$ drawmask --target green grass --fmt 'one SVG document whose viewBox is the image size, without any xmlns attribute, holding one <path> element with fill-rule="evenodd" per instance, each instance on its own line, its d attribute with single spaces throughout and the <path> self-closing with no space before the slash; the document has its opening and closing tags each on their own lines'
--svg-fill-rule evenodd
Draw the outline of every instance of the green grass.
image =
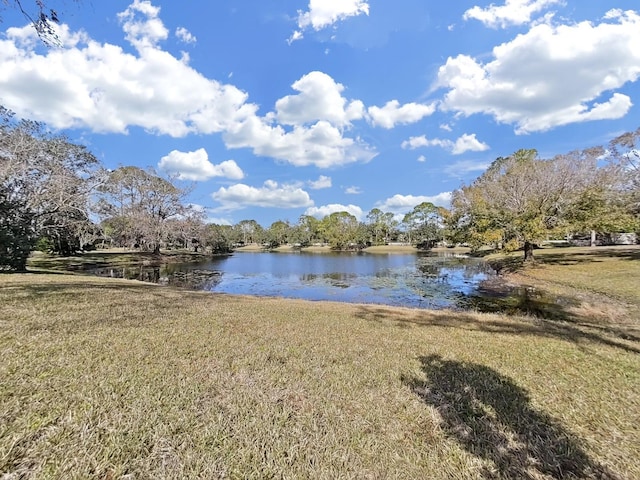
<svg viewBox="0 0 640 480">
<path fill-rule="evenodd" d="M 640 247 L 634 246 L 629 247 L 622 246 L 618 247 L 597 247 L 549 248 L 536 251 L 537 264 L 526 272 L 532 278 L 602 294 L 640 305 Z"/>
<path fill-rule="evenodd" d="M 565 298 L 576 306 L 564 308 L 561 313 L 566 319 L 605 328 L 619 326 L 624 326 L 628 334 L 634 335 L 640 338 L 640 261 L 640 246 L 619 246 L 615 247 L 588 247 L 544 248 L 535 251 L 535 262 L 531 264 L 523 264 L 521 251 L 505 255 L 492 254 L 487 257 L 488 261 L 505 273 L 506 278 L 518 284 L 532 285 L 540 290 Z"/>
<path fill-rule="evenodd" d="M 500 478 L 640 478 L 640 342 L 614 331 L 570 323 L 496 315 L 231 296 L 175 290 L 136 282 L 65 275 L 27 274 L 0 277 L 0 478 Z"/>
</svg>

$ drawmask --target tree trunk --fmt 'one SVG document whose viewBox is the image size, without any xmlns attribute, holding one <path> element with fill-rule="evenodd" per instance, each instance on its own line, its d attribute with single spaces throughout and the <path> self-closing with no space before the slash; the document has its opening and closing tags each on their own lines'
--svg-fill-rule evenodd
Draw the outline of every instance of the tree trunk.
<svg viewBox="0 0 640 480">
<path fill-rule="evenodd" d="M 525 262 L 534 261 L 534 244 L 528 241 L 524 241 L 524 260 Z"/>
<path fill-rule="evenodd" d="M 590 246 L 593 247 L 597 246 L 596 245 L 596 232 L 595 230 L 591 230 Z"/>
<path fill-rule="evenodd" d="M 157 243 L 154 247 L 153 251 L 153 255 L 160 255 L 160 245 L 158 244 Z"/>
</svg>

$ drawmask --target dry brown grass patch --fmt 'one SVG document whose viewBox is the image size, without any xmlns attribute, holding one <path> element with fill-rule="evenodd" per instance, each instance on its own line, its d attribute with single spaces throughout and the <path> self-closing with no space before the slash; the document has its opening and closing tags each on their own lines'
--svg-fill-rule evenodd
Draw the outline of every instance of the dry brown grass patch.
<svg viewBox="0 0 640 480">
<path fill-rule="evenodd" d="M 0 478 L 285 478 L 481 478 L 525 472 L 532 478 L 594 477 L 640 478 L 636 459 L 640 457 L 640 366 L 637 342 L 621 339 L 607 332 L 525 318 L 262 298 L 240 297 L 181 291 L 121 280 L 49 275 L 0 275 L 0 379 Z"/>
</svg>

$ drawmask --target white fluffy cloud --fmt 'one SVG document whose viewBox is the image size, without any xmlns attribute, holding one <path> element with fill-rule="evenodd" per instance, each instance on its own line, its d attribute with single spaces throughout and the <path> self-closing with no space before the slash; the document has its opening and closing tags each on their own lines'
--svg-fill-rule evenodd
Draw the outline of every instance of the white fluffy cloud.
<svg viewBox="0 0 640 480">
<path fill-rule="evenodd" d="M 257 107 L 251 105 L 252 112 L 229 127 L 224 134 L 225 143 L 231 148 L 251 148 L 256 155 L 271 157 L 298 166 L 314 165 L 320 168 L 327 168 L 355 162 L 367 162 L 377 155 L 376 151 L 358 138 L 349 138 L 344 135 L 344 127 L 350 126 L 350 121 L 364 117 L 364 107 L 359 100 L 349 102 L 340 94 L 345 88 L 323 72 L 313 71 L 301 78 L 291 86 L 300 94 L 286 96 L 276 101 L 276 111 L 261 117 L 255 114 Z M 286 129 L 282 125 L 273 123 L 274 118 L 291 128 Z"/>
<path fill-rule="evenodd" d="M 87 128 L 95 132 L 126 133 L 130 127 L 140 127 L 152 133 L 180 137 L 193 133 L 223 133 L 228 148 L 251 148 L 256 155 L 270 157 L 295 165 L 315 165 L 321 168 L 371 160 L 377 153 L 360 139 L 346 137 L 343 131 L 351 121 L 364 117 L 364 105 L 358 100 L 348 102 L 341 93 L 345 88 L 323 72 L 310 72 L 292 85 L 301 93 L 281 98 L 276 105 L 276 112 L 258 116 L 258 106 L 247 102 L 248 95 L 236 87 L 207 78 L 188 65 L 188 55 L 178 59 L 158 46 L 169 34 L 159 17 L 160 9 L 147 1 L 135 0 L 119 17 L 127 40 L 137 49 L 135 54 L 127 53 L 119 46 L 94 41 L 82 32 L 70 32 L 66 24 L 58 27 L 64 48 L 46 50 L 42 55 L 36 51 L 37 37 L 31 26 L 7 29 L 6 39 L 0 39 L 0 89 L 3 105 L 24 117 L 42 121 L 54 128 Z M 276 116 L 292 129 L 273 123 Z M 178 34 L 183 40 L 191 38 L 181 29 Z"/>
<path fill-rule="evenodd" d="M 158 42 L 167 38 L 169 33 L 163 23 L 158 17 L 161 9 L 152 5 L 150 1 L 144 0 L 135 0 L 125 11 L 118 14 L 118 17 L 122 23 L 127 40 L 138 49 L 152 48 L 156 46 Z"/>
<path fill-rule="evenodd" d="M 404 149 L 410 149 L 412 150 L 423 147 L 438 146 L 444 148 L 448 147 L 453 143 L 449 140 L 433 139 L 427 139 L 425 135 L 410 137 L 409 139 L 402 142 L 401 147 Z"/>
<path fill-rule="evenodd" d="M 476 138 L 476 134 L 464 134 L 456 140 L 453 145 L 451 149 L 452 154 L 457 155 L 463 154 L 468 151 L 476 151 L 474 152 L 485 151 L 491 148 L 485 143 L 480 141 Z"/>
<path fill-rule="evenodd" d="M 308 183 L 310 188 L 315 190 L 322 189 L 330 188 L 332 185 L 332 181 L 331 177 L 330 177 L 322 175 L 315 181 L 309 181 Z"/>
<path fill-rule="evenodd" d="M 297 186 L 293 185 L 279 185 L 276 181 L 267 180 L 262 187 L 258 188 L 242 184 L 236 184 L 229 187 L 223 187 L 212 194 L 212 198 L 222 205 L 215 210 L 222 211 L 238 210 L 247 207 L 280 208 L 293 208 L 308 207 L 314 204 L 308 193 Z"/>
<path fill-rule="evenodd" d="M 302 126 L 295 126 L 289 132 L 279 125 L 273 126 L 264 119 L 256 116 L 252 116 L 239 123 L 225 133 L 224 138 L 228 147 L 233 148 L 251 147 L 255 155 L 270 157 L 287 162 L 296 166 L 305 166 L 314 165 L 320 168 L 327 168 L 355 162 L 366 162 L 375 157 L 377 153 L 365 143 L 358 138 L 353 139 L 343 136 L 343 132 L 338 128 L 325 121 L 320 121 L 308 127 Z"/>
<path fill-rule="evenodd" d="M 321 30 L 347 18 L 364 14 L 369 15 L 369 5 L 367 0 L 309 0 L 308 11 L 298 11 L 298 17 L 297 21 L 299 30 L 295 31 L 289 39 L 289 43 L 303 38 L 303 31 L 311 27 L 317 31 Z"/>
<path fill-rule="evenodd" d="M 433 196 L 423 196 L 405 195 L 397 194 L 375 205 L 384 212 L 390 212 L 396 214 L 405 214 L 411 211 L 416 206 L 424 202 L 430 202 L 437 206 L 448 207 L 451 200 L 451 192 L 443 192 Z"/>
<path fill-rule="evenodd" d="M 409 103 L 402 105 L 396 100 L 391 100 L 382 107 L 373 106 L 368 109 L 368 113 L 371 118 L 372 124 L 389 130 L 398 124 L 408 124 L 420 121 L 421 119 L 434 113 L 437 105 L 433 104 L 428 105 L 416 103 Z"/>
<path fill-rule="evenodd" d="M 572 123 L 606 119 L 617 119 L 627 114 L 633 104 L 627 95 L 615 91 L 626 83 L 636 81 L 640 76 L 640 31 L 640 15 L 632 11 L 610 10 L 600 24 L 582 22 L 577 24 L 556 26 L 541 24 L 534 26 L 530 31 L 494 48 L 492 61 L 484 64 L 466 55 L 450 58 L 438 71 L 438 86 L 448 89 L 440 108 L 466 115 L 481 113 L 492 115 L 499 123 L 516 124 L 516 134 L 541 131 Z"/>
<path fill-rule="evenodd" d="M 448 150 L 455 155 L 459 155 L 469 151 L 484 151 L 490 148 L 487 144 L 480 141 L 476 138 L 476 134 L 464 134 L 454 142 L 447 139 L 427 139 L 425 135 L 410 138 L 401 144 L 402 148 L 407 149 L 414 149 L 422 147 L 426 147 L 437 146 Z"/>
<path fill-rule="evenodd" d="M 16 111 L 18 115 L 42 121 L 55 128 L 88 128 L 96 132 L 126 133 L 129 127 L 138 126 L 154 133 L 180 137 L 193 132 L 204 133 L 220 132 L 243 115 L 247 94 L 231 85 L 225 85 L 205 77 L 186 63 L 158 47 L 158 42 L 166 38 L 169 33 L 158 17 L 159 9 L 148 2 L 136 0 L 119 17 L 127 39 L 136 49 L 136 54 L 125 53 L 120 46 L 93 41 L 84 33 L 72 33 L 65 24 L 57 27 L 64 47 L 46 50 L 42 55 L 34 49 L 37 44 L 34 29 L 30 26 L 8 29 L 5 39 L 0 40 L 0 89 L 4 106 Z"/>
<path fill-rule="evenodd" d="M 364 213 L 362 209 L 358 206 L 351 204 L 347 205 L 337 204 L 329 204 L 324 206 L 316 207 L 312 207 L 307 209 L 304 214 L 310 216 L 320 219 L 337 212 L 347 212 L 355 217 L 360 221 L 364 217 Z"/>
<path fill-rule="evenodd" d="M 208 158 L 208 154 L 204 148 L 200 148 L 194 152 L 183 152 L 174 150 L 162 158 L 158 164 L 158 168 L 172 174 L 176 174 L 179 179 L 196 181 L 201 180 L 205 180 L 215 177 L 223 177 L 235 180 L 239 180 L 244 178 L 244 173 L 234 160 L 228 160 L 216 165 L 212 164 Z"/>
<path fill-rule="evenodd" d="M 376 156 L 377 152 L 358 137 L 352 138 L 345 136 L 344 128 L 350 126 L 351 120 L 362 118 L 364 114 L 364 105 L 358 100 L 349 103 L 341 94 L 344 87 L 328 75 L 322 72 L 314 71 L 302 77 L 291 86 L 300 94 L 286 96 L 276 101 L 276 111 L 267 113 L 263 118 L 257 115 L 255 105 L 246 105 L 245 116 L 228 127 L 223 137 L 228 148 L 251 148 L 256 155 L 271 157 L 298 166 L 314 165 L 320 168 L 328 168 L 355 162 L 367 162 Z M 274 124 L 274 119 L 286 125 Z"/>
<path fill-rule="evenodd" d="M 340 127 L 350 125 L 350 121 L 362 118 L 364 114 L 364 104 L 358 100 L 348 103 L 342 95 L 345 86 L 335 82 L 333 78 L 325 73 L 318 71 L 311 71 L 292 84 L 292 88 L 301 93 L 283 97 L 276 102 L 276 118 L 280 123 L 288 125 L 300 125 L 317 121 L 324 120 Z"/>
<path fill-rule="evenodd" d="M 475 19 L 490 27 L 495 28 L 500 27 L 504 28 L 511 25 L 519 25 L 529 23 L 533 15 L 542 11 L 553 5 L 564 3 L 564 0 L 506 0 L 504 5 L 497 6 L 493 4 L 486 8 L 475 6 L 465 12 L 463 16 L 464 20 Z"/>
<path fill-rule="evenodd" d="M 186 28 L 182 27 L 178 27 L 175 33 L 178 38 L 185 43 L 192 44 L 190 43 L 195 43 L 197 40 L 195 36 L 189 31 Z"/>
<path fill-rule="evenodd" d="M 354 186 L 349 186 L 344 189 L 345 194 L 355 195 L 363 193 L 360 187 Z"/>
</svg>

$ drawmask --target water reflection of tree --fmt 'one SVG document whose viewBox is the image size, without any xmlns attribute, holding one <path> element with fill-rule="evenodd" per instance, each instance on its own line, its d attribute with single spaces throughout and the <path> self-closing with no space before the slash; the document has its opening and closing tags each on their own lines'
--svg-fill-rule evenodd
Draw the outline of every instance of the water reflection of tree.
<svg viewBox="0 0 640 480">
<path fill-rule="evenodd" d="M 333 273 L 313 274 L 304 274 L 300 275 L 300 282 L 312 285 L 323 284 L 325 283 L 340 288 L 347 288 L 353 284 L 354 280 L 358 278 L 358 274 L 337 272 L 331 272 Z"/>
<path fill-rule="evenodd" d="M 438 264 L 430 263 L 421 263 L 417 268 L 420 273 L 424 276 L 429 277 L 437 277 L 439 274 L 443 266 Z"/>
<path fill-rule="evenodd" d="M 459 292 L 466 293 L 479 281 L 475 274 L 484 271 L 481 263 L 474 259 L 420 255 L 414 258 L 355 255 L 338 255 L 322 256 L 293 255 L 274 257 L 273 262 L 284 262 L 285 268 L 276 269 L 278 273 L 285 272 L 288 276 L 266 275 L 266 284 L 255 287 L 267 293 L 277 287 L 277 293 L 297 296 L 308 286 L 323 297 L 327 291 L 357 291 L 360 300 L 365 294 L 369 300 L 400 305 L 439 308 L 457 305 L 460 300 Z M 226 269 L 222 263 L 209 261 L 201 265 L 177 263 L 157 265 L 127 265 L 116 269 L 96 270 L 90 272 L 102 276 L 113 276 L 193 289 L 210 290 L 218 289 Z M 262 268 L 273 268 L 272 262 L 263 262 Z M 241 266 L 240 271 L 253 271 L 255 264 L 248 268 Z M 262 282 L 261 277 L 256 277 L 253 282 Z M 304 291 L 301 296 L 309 297 Z M 247 257 L 245 263 L 253 257 Z M 341 267 L 348 271 L 340 271 Z"/>
<path fill-rule="evenodd" d="M 222 272 L 210 270 L 190 270 L 186 271 L 177 271 L 167 275 L 168 285 L 196 290 L 202 290 L 209 291 L 213 290 L 216 286 L 222 282 L 223 276 Z"/>
<path fill-rule="evenodd" d="M 474 260 L 467 257 L 437 256 L 423 256 L 418 259 L 416 263 L 417 271 L 426 276 L 437 277 L 448 276 L 448 272 L 455 271 L 459 271 L 462 277 L 466 279 L 473 278 L 480 274 L 487 274 L 493 271 L 486 262 Z"/>
<path fill-rule="evenodd" d="M 470 453 L 490 462 L 482 473 L 483 478 L 507 478 L 532 479 L 541 477 L 558 479 L 571 478 L 596 478 L 612 480 L 619 478 L 605 467 L 591 459 L 584 450 L 579 439 L 548 414 L 537 410 L 531 404 L 526 391 L 507 377 L 486 366 L 443 359 L 438 355 L 420 358 L 425 378 L 403 378 L 404 382 L 423 400 L 437 409 L 445 432 Z"/>
<path fill-rule="evenodd" d="M 131 265 L 120 267 L 107 267 L 90 270 L 92 274 L 104 277 L 121 278 L 159 284 L 168 285 L 195 290 L 213 290 L 222 280 L 223 275 L 221 271 L 201 269 L 184 270 L 183 266 L 177 265 Z"/>
</svg>

